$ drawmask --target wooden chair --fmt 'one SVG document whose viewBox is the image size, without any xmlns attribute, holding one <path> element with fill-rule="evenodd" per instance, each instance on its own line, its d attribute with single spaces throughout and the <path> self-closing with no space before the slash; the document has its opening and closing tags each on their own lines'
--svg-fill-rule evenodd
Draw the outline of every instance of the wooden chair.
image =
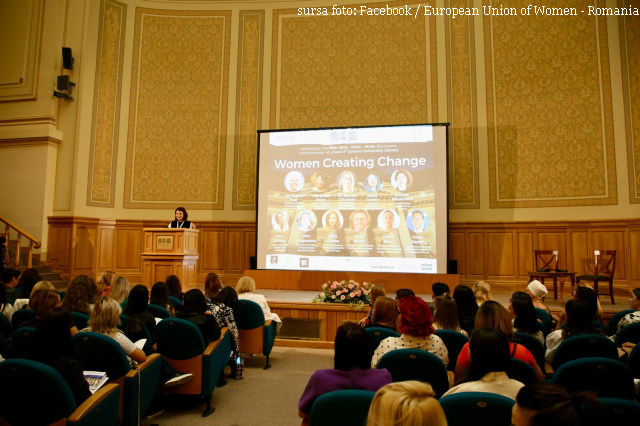
<svg viewBox="0 0 640 426">
<path fill-rule="evenodd" d="M 539 280 L 544 285 L 545 276 L 544 273 L 549 272 L 555 272 L 557 268 L 559 250 L 534 250 L 534 257 L 536 272 L 540 272 L 542 274 L 537 276 L 535 272 L 530 274 L 530 278 Z M 553 281 L 554 298 L 557 299 L 557 277 L 552 277 Z"/>
<path fill-rule="evenodd" d="M 613 282 L 616 260 L 616 250 L 594 250 L 595 263 L 594 267 L 594 271 L 592 275 L 584 275 L 576 277 L 576 283 L 583 281 L 592 281 L 594 284 L 594 290 L 599 297 L 598 282 L 609 282 L 609 293 L 612 304 L 615 304 L 613 289 Z M 605 292 L 601 295 L 607 295 Z"/>
</svg>

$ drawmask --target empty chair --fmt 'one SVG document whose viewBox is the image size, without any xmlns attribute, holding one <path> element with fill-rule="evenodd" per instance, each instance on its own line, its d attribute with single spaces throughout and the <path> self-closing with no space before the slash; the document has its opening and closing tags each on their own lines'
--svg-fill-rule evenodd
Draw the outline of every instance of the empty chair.
<svg viewBox="0 0 640 426">
<path fill-rule="evenodd" d="M 522 345 L 530 351 L 536 361 L 536 362 L 543 372 L 545 371 L 545 351 L 543 346 L 537 338 L 528 334 L 524 333 L 514 333 L 513 342 Z"/>
<path fill-rule="evenodd" d="M 606 328 L 607 336 L 614 336 L 618 331 L 618 325 L 621 319 L 628 314 L 638 312 L 634 309 L 628 309 L 616 313 L 612 316 L 608 323 Z"/>
<path fill-rule="evenodd" d="M 2 404 L 0 404 L 0 415 L 3 424 L 14 425 L 42 425 L 63 424 L 95 426 L 113 426 L 116 420 L 120 389 L 117 384 L 110 384 L 104 385 L 78 408 L 70 388 L 59 373 L 47 365 L 38 362 L 27 360 L 7 360 L 0 363 L 0 395 L 2 395 Z M 38 405 L 33 406 L 36 400 Z"/>
<path fill-rule="evenodd" d="M 449 380 L 446 367 L 443 362 L 438 356 L 420 349 L 397 349 L 389 352 L 383 355 L 377 366 L 378 369 L 387 369 L 391 374 L 394 382 L 413 380 L 430 383 L 438 399 L 442 395 L 449 389 Z"/>
<path fill-rule="evenodd" d="M 626 326 L 621 329 L 617 334 L 615 340 L 617 346 L 620 346 L 624 343 L 640 343 L 640 323 L 635 323 Z"/>
<path fill-rule="evenodd" d="M 600 402 L 605 406 L 613 423 L 613 426 L 627 426 L 636 423 L 640 417 L 640 404 L 623 399 L 611 398 L 600 398 Z"/>
<path fill-rule="evenodd" d="M 169 300 L 174 307 L 175 311 L 179 311 L 182 307 L 183 306 L 183 302 L 179 299 L 175 297 L 169 296 Z"/>
<path fill-rule="evenodd" d="M 326 393 L 318 398 L 313 405 L 310 416 L 310 424 L 314 426 L 341 426 L 364 425 L 368 414 L 371 403 L 375 394 L 374 392 L 359 390 L 342 390 Z M 336 407 L 348 407 L 348 409 L 336 409 Z"/>
<path fill-rule="evenodd" d="M 386 328 L 376 327 L 372 327 L 370 328 L 366 328 L 365 330 L 369 336 L 371 341 L 371 347 L 373 353 L 377 349 L 381 341 L 389 337 L 400 337 L 400 334 L 392 330 Z"/>
<path fill-rule="evenodd" d="M 35 331 L 35 327 L 23 327 L 16 330 L 13 334 L 11 340 L 11 344 L 12 350 L 14 357 L 19 358 L 25 358 L 29 352 L 32 346 L 34 339 Z"/>
<path fill-rule="evenodd" d="M 621 398 L 630 400 L 633 399 L 634 394 L 633 390 L 634 386 L 633 375 L 629 367 L 617 360 L 599 357 L 585 358 L 567 362 L 561 365 L 554 373 L 551 383 L 563 386 L 570 392 L 580 392 L 586 390 L 590 390 L 596 392 L 599 397 Z"/>
<path fill-rule="evenodd" d="M 239 300 L 234 311 L 234 316 L 237 324 L 239 335 L 239 347 L 241 353 L 257 354 L 261 353 L 266 357 L 265 370 L 270 368 L 269 359 L 275 340 L 277 328 L 277 323 L 272 320 L 265 321 L 263 310 L 257 303 L 249 300 Z"/>
<path fill-rule="evenodd" d="M 467 392 L 448 395 L 439 400 L 447 418 L 448 426 L 506 426 L 511 424 L 511 415 L 513 406 L 515 401 L 502 395 L 480 392 Z"/>
<path fill-rule="evenodd" d="M 222 329 L 221 338 L 206 346 L 202 334 L 196 325 L 188 321 L 177 318 L 170 318 L 161 321 L 156 328 L 157 348 L 164 360 L 171 364 L 175 370 L 193 374 L 193 379 L 188 383 L 168 388 L 171 393 L 195 395 L 201 395 L 206 403 L 206 409 L 202 416 L 206 417 L 214 412 L 215 408 L 211 406 L 212 394 L 220 376 L 227 364 L 231 350 L 230 336 L 227 328 Z"/>
<path fill-rule="evenodd" d="M 450 330 L 436 330 L 434 334 L 442 339 L 443 342 L 448 351 L 449 357 L 448 371 L 454 371 L 457 361 L 458 356 L 464 345 L 469 342 L 468 338 L 462 334 L 458 332 Z"/>
<path fill-rule="evenodd" d="M 567 362 L 583 358 L 592 357 L 600 357 L 618 360 L 618 351 L 616 345 L 609 339 L 603 336 L 595 335 L 583 335 L 567 338 L 558 347 L 556 351 L 551 364 L 554 371 Z"/>
<path fill-rule="evenodd" d="M 154 317 L 158 318 L 165 319 L 170 317 L 170 314 L 168 310 L 160 306 L 151 304 L 148 304 L 146 308 L 147 311 L 151 313 Z"/>
<path fill-rule="evenodd" d="M 90 319 L 89 315 L 83 314 L 85 313 L 76 312 L 72 312 L 72 318 L 75 325 L 78 330 L 81 330 L 87 327 Z"/>
<path fill-rule="evenodd" d="M 511 373 L 509 377 L 522 383 L 526 385 L 530 383 L 534 383 L 537 382 L 537 378 L 536 373 L 532 367 L 528 364 L 522 361 L 515 358 L 511 358 Z"/>
<path fill-rule="evenodd" d="M 11 324 L 14 330 L 20 328 L 23 323 L 36 319 L 36 315 L 33 310 L 25 309 L 20 309 L 13 313 Z"/>
<path fill-rule="evenodd" d="M 589 281 L 593 282 L 593 287 L 597 295 L 610 295 L 611 302 L 615 305 L 615 301 L 613 291 L 613 284 L 616 262 L 616 250 L 594 250 L 594 259 L 595 261 L 592 275 L 583 275 L 576 277 L 576 283 L 580 283 L 582 281 Z M 609 293 L 600 293 L 598 289 L 600 282 L 605 282 L 609 284 Z"/>
</svg>

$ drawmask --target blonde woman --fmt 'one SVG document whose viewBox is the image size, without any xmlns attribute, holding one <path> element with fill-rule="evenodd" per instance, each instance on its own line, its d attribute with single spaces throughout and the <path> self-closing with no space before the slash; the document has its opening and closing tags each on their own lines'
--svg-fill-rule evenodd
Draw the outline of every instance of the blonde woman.
<svg viewBox="0 0 640 426">
<path fill-rule="evenodd" d="M 449 330 L 456 331 L 467 337 L 469 337 L 467 332 L 460 327 L 457 305 L 449 293 L 445 293 L 438 297 L 435 298 L 435 310 L 433 316 L 433 327 L 437 330 Z"/>
<path fill-rule="evenodd" d="M 372 322 L 372 317 L 375 304 L 378 297 L 386 297 L 386 292 L 384 286 L 380 285 L 375 285 L 371 287 L 369 297 L 370 295 L 370 310 L 367 316 L 358 322 L 359 325 L 364 326 Z"/>
<path fill-rule="evenodd" d="M 17 311 L 23 308 L 28 309 L 32 309 L 29 306 L 29 302 L 30 298 L 34 295 L 36 291 L 48 289 L 49 290 L 55 290 L 55 287 L 48 281 L 41 281 L 36 283 L 33 288 L 28 298 L 24 298 L 18 299 L 14 302 L 13 309 L 4 314 L 11 320 L 12 315 Z"/>
<path fill-rule="evenodd" d="M 258 304 L 263 310 L 265 321 L 271 320 L 277 322 L 277 332 L 278 332 L 282 324 L 280 317 L 276 314 L 271 312 L 264 295 L 254 293 L 256 288 L 255 283 L 252 277 L 243 276 L 239 280 L 236 286 L 236 291 L 238 294 L 238 300 L 249 300 Z"/>
<path fill-rule="evenodd" d="M 346 171 L 341 174 L 339 184 L 340 191 L 347 193 L 353 193 L 355 190 L 355 183 L 356 179 L 353 173 L 349 171 Z"/>
<path fill-rule="evenodd" d="M 98 279 L 96 283 L 103 283 L 108 287 L 110 287 L 113 281 L 116 277 L 116 276 L 115 272 L 111 271 L 104 271 Z"/>
<path fill-rule="evenodd" d="M 115 279 L 108 294 L 108 298 L 115 300 L 122 305 L 123 303 L 128 297 L 130 289 L 129 281 L 125 277 L 120 276 Z"/>
<path fill-rule="evenodd" d="M 373 399 L 368 415 L 367 426 L 448 426 L 443 409 L 434 397 L 435 393 L 429 384 L 416 381 L 403 381 L 389 384 L 378 390 Z"/>
<path fill-rule="evenodd" d="M 493 299 L 491 292 L 491 286 L 483 281 L 479 281 L 474 284 L 472 290 L 473 290 L 476 301 L 479 306 L 486 301 Z"/>
</svg>

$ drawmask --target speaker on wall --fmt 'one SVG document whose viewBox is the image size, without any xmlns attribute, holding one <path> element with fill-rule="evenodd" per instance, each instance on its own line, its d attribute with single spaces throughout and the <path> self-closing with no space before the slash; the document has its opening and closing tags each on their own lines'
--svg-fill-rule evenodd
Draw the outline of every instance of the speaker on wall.
<svg viewBox="0 0 640 426">
<path fill-rule="evenodd" d="M 448 263 L 448 274 L 458 274 L 458 271 L 457 260 L 449 260 Z"/>
<path fill-rule="evenodd" d="M 249 260 L 250 271 L 251 270 L 256 270 L 257 268 L 257 260 L 255 256 L 251 256 Z"/>
<path fill-rule="evenodd" d="M 69 70 L 73 70 L 73 66 L 74 60 L 72 54 L 72 49 L 68 47 L 62 47 L 63 67 L 65 69 Z"/>
</svg>

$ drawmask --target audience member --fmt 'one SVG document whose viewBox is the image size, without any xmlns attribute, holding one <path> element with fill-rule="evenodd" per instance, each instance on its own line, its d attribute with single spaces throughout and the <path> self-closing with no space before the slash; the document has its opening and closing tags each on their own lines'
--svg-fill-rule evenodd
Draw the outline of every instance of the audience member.
<svg viewBox="0 0 640 426">
<path fill-rule="evenodd" d="M 316 399 L 326 393 L 341 390 L 364 390 L 376 392 L 383 386 L 392 382 L 391 374 L 385 369 L 370 369 L 372 356 L 369 336 L 364 330 L 354 323 L 345 323 L 338 328 L 335 338 L 335 349 L 334 368 L 319 370 L 313 373 L 299 401 L 299 417 L 307 418 Z"/>
<path fill-rule="evenodd" d="M 114 279 L 109 292 L 108 297 L 115 300 L 122 305 L 128 297 L 129 293 L 129 282 L 125 277 L 120 276 Z"/>
<path fill-rule="evenodd" d="M 167 286 L 170 297 L 174 297 L 182 301 L 184 297 L 184 293 L 182 293 L 182 289 L 180 281 L 178 277 L 174 275 L 171 275 L 167 277 L 165 282 Z"/>
<path fill-rule="evenodd" d="M 583 283 L 579 283 L 576 287 L 575 292 L 575 299 L 579 300 L 583 300 L 587 302 L 590 307 L 593 320 L 597 321 L 602 322 L 603 312 L 600 302 L 596 293 L 592 288 Z"/>
<path fill-rule="evenodd" d="M 151 290 L 150 297 L 150 303 L 164 308 L 171 314 L 175 314 L 174 306 L 170 303 L 169 299 L 167 285 L 163 282 L 156 282 L 153 286 Z"/>
<path fill-rule="evenodd" d="M 29 304 L 31 309 L 35 312 L 36 317 L 21 324 L 20 327 L 36 327 L 42 317 L 48 312 L 55 308 L 61 307 L 62 305 L 59 294 L 56 290 L 46 289 L 35 291 L 31 296 Z M 72 336 L 78 332 L 76 326 L 72 323 L 69 329 Z"/>
<path fill-rule="evenodd" d="M 101 282 L 96 282 L 96 289 L 95 300 L 96 302 L 107 296 L 109 289 L 109 288 L 105 283 Z"/>
<path fill-rule="evenodd" d="M 538 322 L 532 300 L 530 296 L 523 292 L 514 292 L 509 303 L 509 313 L 513 323 L 514 332 L 525 333 L 537 338 L 541 343 L 544 346 L 545 341 L 544 334 L 538 327 Z"/>
<path fill-rule="evenodd" d="M 254 293 L 256 288 L 255 285 L 255 281 L 250 277 L 245 276 L 240 278 L 236 286 L 237 295 L 239 300 L 249 300 L 255 302 L 262 308 L 265 319 L 265 321 L 271 320 L 277 322 L 277 332 L 279 331 L 282 324 L 280 317 L 276 314 L 271 312 L 264 295 Z"/>
<path fill-rule="evenodd" d="M 475 321 L 475 318 L 478 311 L 478 305 L 477 305 L 473 291 L 470 287 L 463 285 L 459 285 L 454 289 L 453 298 L 456 303 L 458 311 L 459 319 L 462 320 L 466 318 L 469 318 Z"/>
<path fill-rule="evenodd" d="M 386 292 L 383 285 L 375 285 L 371 287 L 369 297 L 370 295 L 370 300 L 369 307 L 370 305 L 370 310 L 367 316 L 358 322 L 359 325 L 364 326 L 372 322 L 372 317 L 373 311 L 377 298 L 386 296 Z"/>
<path fill-rule="evenodd" d="M 543 302 L 543 298 L 547 295 L 548 291 L 544 284 L 537 280 L 533 280 L 527 285 L 526 293 L 531 297 L 534 307 L 545 310 L 552 318 L 553 323 L 558 323 L 558 317 L 552 313 L 550 309 Z"/>
<path fill-rule="evenodd" d="M 398 289 L 396 292 L 396 296 L 395 301 L 397 306 L 399 307 L 400 303 L 400 302 L 404 297 L 411 296 L 415 296 L 415 294 L 413 290 L 409 289 L 403 289 Z"/>
<path fill-rule="evenodd" d="M 435 309 L 433 315 L 433 325 L 434 329 L 449 330 L 456 331 L 468 337 L 468 333 L 464 330 L 460 328 L 458 311 L 456 303 L 447 291 L 435 299 Z"/>
<path fill-rule="evenodd" d="M 434 301 L 439 297 L 440 297 L 446 293 L 450 293 L 450 289 L 448 285 L 444 283 L 437 282 L 432 285 L 432 301 Z"/>
<path fill-rule="evenodd" d="M 11 320 L 11 317 L 13 312 L 13 308 L 9 301 L 7 297 L 7 294 L 5 286 L 0 286 L 0 312 L 6 316 L 8 320 Z"/>
<path fill-rule="evenodd" d="M 395 331 L 398 329 L 398 314 L 396 305 L 394 300 L 388 297 L 383 296 L 376 299 L 375 305 L 373 310 L 372 321 L 367 324 L 364 328 L 374 328 L 372 327 L 386 328 Z"/>
<path fill-rule="evenodd" d="M 515 400 L 517 393 L 524 385 L 520 382 L 509 378 L 508 374 L 511 370 L 511 361 L 509 339 L 502 331 L 494 327 L 476 327 L 473 332 L 468 347 L 468 356 L 471 361 L 469 368 L 464 374 L 462 383 L 450 389 L 443 396 L 455 393 L 470 392 L 487 392 L 501 395 Z"/>
<path fill-rule="evenodd" d="M 366 426 L 447 426 L 447 420 L 443 409 L 434 397 L 435 393 L 429 384 L 416 381 L 403 381 L 389 384 L 381 388 L 374 396 L 369 412 Z"/>
<path fill-rule="evenodd" d="M 483 281 L 479 281 L 474 284 L 472 290 L 473 290 L 475 299 L 478 306 L 482 305 L 486 301 L 493 300 L 490 285 Z"/>
<path fill-rule="evenodd" d="M 442 340 L 434 334 L 434 329 L 432 325 L 432 315 L 431 310 L 427 304 L 422 299 L 415 296 L 405 296 L 400 303 L 400 337 L 389 337 L 381 341 L 372 359 L 372 368 L 375 368 L 383 355 L 391 351 L 399 349 L 421 349 L 432 353 L 441 358 L 445 365 L 449 363 L 448 351 Z"/>
<path fill-rule="evenodd" d="M 39 273 L 36 269 L 32 268 L 27 268 L 21 273 L 16 289 L 22 291 L 28 279 L 33 276 L 39 276 Z M 34 281 L 36 282 L 40 281 L 39 279 L 38 281 Z"/>
<path fill-rule="evenodd" d="M 566 326 L 549 334 L 546 339 L 546 346 L 547 348 L 545 358 L 548 362 L 552 363 L 555 352 L 564 339 L 571 337 L 581 335 L 596 334 L 603 335 L 602 330 L 593 324 L 592 315 L 592 310 L 588 303 L 583 300 L 574 299 L 568 301 L 565 306 L 564 315 L 567 320 Z"/>
<path fill-rule="evenodd" d="M 217 321 L 220 328 L 228 327 L 231 339 L 231 346 L 232 350 L 231 357 L 233 361 L 239 356 L 239 333 L 233 312 L 238 300 L 237 294 L 234 288 L 230 287 L 224 287 L 214 299 L 205 298 L 208 311 L 211 312 Z M 233 371 L 232 376 L 239 380 L 241 376 Z M 232 370 L 236 369 L 237 362 L 233 362 L 231 362 Z"/>
<path fill-rule="evenodd" d="M 205 280 L 205 288 L 204 292 L 205 298 L 210 299 L 208 300 L 215 298 L 223 288 L 223 284 L 219 278 L 216 273 L 209 273 Z"/>
<path fill-rule="evenodd" d="M 88 384 L 84 377 L 82 365 L 72 340 L 72 336 L 68 330 L 74 326 L 70 311 L 63 307 L 57 307 L 45 313 L 37 324 L 31 348 L 27 357 L 32 360 L 40 362 L 53 368 L 60 373 L 72 392 L 77 406 L 79 406 L 92 395 Z"/>
<path fill-rule="evenodd" d="M 574 395 L 569 395 L 565 389 L 559 386 L 547 383 L 533 383 L 525 386 L 518 392 L 512 412 L 512 426 L 581 426 L 579 411 L 580 405 L 585 404 L 590 408 L 593 424 L 606 425 L 611 424 L 604 407 L 594 393 L 585 391 Z"/>
<path fill-rule="evenodd" d="M 35 275 L 31 274 L 23 279 L 21 279 L 22 283 L 22 287 L 20 297 L 14 303 L 14 310 L 19 309 L 26 304 L 28 304 L 28 300 L 33 291 L 36 284 L 42 281 L 42 277 L 37 274 Z M 16 308 L 16 303 L 19 301 L 24 301 L 19 303 L 20 307 Z"/>
<path fill-rule="evenodd" d="M 616 334 L 612 337 L 615 341 L 615 337 L 620 330 L 626 326 L 635 323 L 640 322 L 640 288 L 634 288 L 630 293 L 630 297 L 628 301 L 629 308 L 637 311 L 627 314 L 619 321 Z"/>
<path fill-rule="evenodd" d="M 182 308 L 173 316 L 190 322 L 197 326 L 201 333 L 206 345 L 221 338 L 221 329 L 217 322 L 215 317 L 208 311 L 204 296 L 200 290 L 192 289 L 185 294 L 184 301 Z"/>
<path fill-rule="evenodd" d="M 53 290 L 56 288 L 48 281 L 38 281 L 35 285 L 31 286 L 30 280 L 36 278 L 42 278 L 39 276 L 33 276 L 29 278 L 29 279 L 21 295 L 28 298 L 21 298 L 16 300 L 13 305 L 13 310 L 11 314 L 12 315 L 18 310 L 23 308 L 26 309 L 31 309 L 29 306 L 29 300 L 32 296 L 37 290 L 45 289 L 49 289 Z M 26 292 L 30 287 L 31 289 L 28 294 Z"/>
<path fill-rule="evenodd" d="M 19 298 L 21 294 L 19 290 L 16 290 L 16 286 L 18 285 L 18 278 L 20 277 L 20 273 L 17 269 L 6 268 L 2 273 L 2 279 L 3 285 L 5 289 L 7 301 L 13 302 Z"/>
<path fill-rule="evenodd" d="M 513 338 L 513 327 L 507 310 L 499 303 L 495 301 L 487 301 L 481 305 L 478 311 L 476 319 L 475 326 L 479 328 L 484 327 L 495 327 L 502 331 L 507 337 L 511 356 L 527 363 L 533 368 L 537 376 L 540 381 L 544 379 L 544 374 L 539 367 L 530 351 L 523 345 L 511 342 Z M 463 378 L 463 374 L 470 364 L 468 347 L 470 343 L 466 343 L 463 347 L 459 354 L 455 370 L 454 384 L 460 384 Z"/>
<path fill-rule="evenodd" d="M 68 288 L 64 297 L 62 304 L 72 312 L 78 312 L 91 315 L 96 297 L 97 289 L 93 278 L 83 275 L 79 275 L 73 279 Z"/>
<path fill-rule="evenodd" d="M 3 235 L 0 238 L 0 270 L 4 270 L 10 263 L 11 259 L 10 258 L 10 254 L 8 248 L 8 244 L 6 239 Z"/>
<path fill-rule="evenodd" d="M 130 292 L 127 301 L 127 305 L 122 310 L 122 314 L 127 315 L 128 319 L 125 328 L 125 332 L 129 334 L 135 334 L 140 333 L 142 326 L 145 326 L 151 336 L 153 341 L 155 341 L 156 327 L 156 321 L 153 315 L 147 309 L 149 297 L 149 292 L 146 286 L 139 284 L 134 287 Z"/>
<path fill-rule="evenodd" d="M 108 287 L 112 287 L 111 286 L 113 282 L 116 278 L 116 276 L 115 272 L 111 271 L 104 271 L 99 278 L 98 277 L 97 283 L 102 283 Z"/>
</svg>

